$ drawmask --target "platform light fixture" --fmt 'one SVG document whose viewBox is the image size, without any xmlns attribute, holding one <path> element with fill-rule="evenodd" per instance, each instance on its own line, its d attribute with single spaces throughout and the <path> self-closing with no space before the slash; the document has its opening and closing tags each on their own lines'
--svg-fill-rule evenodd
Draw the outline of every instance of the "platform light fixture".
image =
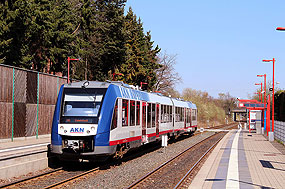
<svg viewBox="0 0 285 189">
<path fill-rule="evenodd" d="M 142 86 L 143 84 L 147 85 L 149 83 L 144 82 L 140 82 L 140 86 L 142 90 Z"/>
<path fill-rule="evenodd" d="M 264 104 L 266 104 L 266 74 L 262 74 L 264 75 L 257 75 L 257 77 L 264 77 Z"/>
<path fill-rule="evenodd" d="M 272 132 L 274 132 L 274 82 L 275 84 L 274 79 L 274 70 L 275 62 L 275 58 L 271 59 L 273 60 L 269 59 L 270 60 L 266 59 L 262 60 L 264 62 L 269 63 L 267 62 L 272 62 L 273 64 L 273 79 L 272 94 Z M 278 30 L 282 30 L 283 32 L 283 30 L 280 26 Z"/>
<path fill-rule="evenodd" d="M 261 85 L 261 92 L 262 90 L 262 83 L 255 83 L 255 85 Z M 261 97 L 260 95 L 260 100 L 262 103 L 262 94 L 260 92 Z"/>
<path fill-rule="evenodd" d="M 285 31 L 285 27 L 277 27 L 276 30 L 279 31 Z"/>
<path fill-rule="evenodd" d="M 73 59 L 69 57 L 68 58 L 68 85 L 70 82 L 69 76 L 70 74 L 70 61 L 78 61 L 81 59 Z"/>
<path fill-rule="evenodd" d="M 123 74 L 121 73 L 115 73 L 111 74 L 113 75 L 113 81 L 115 81 L 115 75 L 123 76 Z"/>
</svg>

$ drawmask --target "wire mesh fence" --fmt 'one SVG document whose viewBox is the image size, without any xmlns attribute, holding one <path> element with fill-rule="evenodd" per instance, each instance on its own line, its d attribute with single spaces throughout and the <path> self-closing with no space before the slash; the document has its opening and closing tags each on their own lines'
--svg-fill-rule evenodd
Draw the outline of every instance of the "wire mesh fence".
<svg viewBox="0 0 285 189">
<path fill-rule="evenodd" d="M 53 114 L 57 98 L 57 95 L 61 85 L 67 82 L 66 78 L 18 68 L 0 64 L 0 135 L 0 139 L 9 138 L 14 139 L 14 137 L 19 137 L 36 136 L 50 133 L 52 124 Z"/>
<path fill-rule="evenodd" d="M 278 140 L 284 144 L 285 144 L 285 122 L 278 121 L 274 121 L 274 138 Z"/>
</svg>

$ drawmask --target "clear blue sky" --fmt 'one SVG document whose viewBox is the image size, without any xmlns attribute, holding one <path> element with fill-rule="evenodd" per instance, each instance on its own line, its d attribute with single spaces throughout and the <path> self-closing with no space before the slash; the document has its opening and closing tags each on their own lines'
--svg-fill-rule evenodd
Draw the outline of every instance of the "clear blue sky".
<svg viewBox="0 0 285 189">
<path fill-rule="evenodd" d="M 217 97 L 220 92 L 229 92 L 233 96 L 243 98 L 247 98 L 249 93 L 252 95 L 258 87 L 253 84 L 264 80 L 255 76 L 258 74 L 267 74 L 269 79 L 272 80 L 272 63 L 262 63 L 262 59 L 272 59 L 273 57 L 277 60 L 275 66 L 275 81 L 280 81 L 279 88 L 285 89 L 285 32 L 279 32 L 274 29 L 279 26 L 285 26 L 285 0 L 205 0 L 201 1 L 183 0 L 174 1 L 166 0 L 128 0 L 126 10 L 131 6 L 136 15 L 142 19 L 143 24 L 145 31 L 151 31 L 152 39 L 161 49 L 169 54 L 177 54 L 177 64 L 175 68 L 183 80 L 182 84 L 177 85 L 176 89 L 181 92 L 185 88 L 190 88 L 198 90 L 207 91 L 212 97 Z"/>
</svg>

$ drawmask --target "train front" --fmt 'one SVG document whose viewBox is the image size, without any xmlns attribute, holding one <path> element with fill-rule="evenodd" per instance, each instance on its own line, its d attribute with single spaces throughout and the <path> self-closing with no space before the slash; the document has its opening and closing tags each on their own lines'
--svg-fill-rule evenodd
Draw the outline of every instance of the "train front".
<svg viewBox="0 0 285 189">
<path fill-rule="evenodd" d="M 85 159 L 94 160 L 96 155 L 96 161 L 103 154 L 110 154 L 114 153 L 114 149 L 109 149 L 109 147 L 102 148 L 95 146 L 96 138 L 100 129 L 98 128 L 100 116 L 102 109 L 102 105 L 108 86 L 101 82 L 90 82 L 86 81 L 84 82 L 80 82 L 69 84 L 65 84 L 61 89 L 59 93 L 55 111 L 53 121 L 52 130 L 51 153 L 63 160 L 74 160 Z M 104 138 L 104 136 L 99 135 L 99 137 Z"/>
</svg>

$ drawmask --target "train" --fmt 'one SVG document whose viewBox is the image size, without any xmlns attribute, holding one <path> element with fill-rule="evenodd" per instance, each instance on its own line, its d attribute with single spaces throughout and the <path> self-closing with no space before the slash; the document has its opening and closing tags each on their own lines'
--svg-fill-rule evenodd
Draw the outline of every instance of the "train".
<svg viewBox="0 0 285 189">
<path fill-rule="evenodd" d="M 136 148 L 149 143 L 162 140 L 162 136 L 175 137 L 185 133 L 194 133 L 197 129 L 197 123 L 198 111 L 196 105 L 191 102 L 175 98 L 164 96 L 159 93 L 143 91 L 139 88 L 120 82 L 108 81 L 104 82 L 96 81 L 81 81 L 62 85 L 59 91 L 53 118 L 51 135 L 50 154 L 60 160 L 71 161 L 85 160 L 90 161 L 103 161 L 110 157 L 121 158 L 128 150 Z"/>
</svg>

